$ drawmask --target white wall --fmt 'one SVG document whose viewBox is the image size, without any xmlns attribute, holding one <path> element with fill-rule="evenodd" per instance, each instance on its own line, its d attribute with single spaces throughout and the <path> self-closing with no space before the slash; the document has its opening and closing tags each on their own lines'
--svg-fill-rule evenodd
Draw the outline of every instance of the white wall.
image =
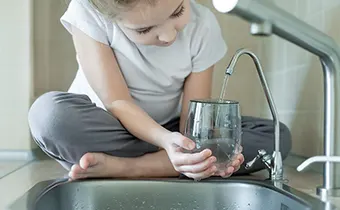
<svg viewBox="0 0 340 210">
<path fill-rule="evenodd" d="M 32 72 L 33 67 L 32 28 L 32 19 L 31 0 L 11 0 L 1 2 L 0 12 L 1 16 L 0 21 L 0 78 L 0 95 L 1 100 L 0 105 L 0 150 L 26 150 L 32 148 L 27 122 L 27 114 L 32 96 Z"/>
</svg>

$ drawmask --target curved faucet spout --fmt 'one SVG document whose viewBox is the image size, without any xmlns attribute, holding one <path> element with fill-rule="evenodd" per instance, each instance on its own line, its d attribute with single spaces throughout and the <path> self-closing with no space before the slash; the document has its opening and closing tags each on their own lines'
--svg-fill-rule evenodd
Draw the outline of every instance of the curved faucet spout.
<svg viewBox="0 0 340 210">
<path fill-rule="evenodd" d="M 254 53 L 247 49 L 239 49 L 233 57 L 231 61 L 226 70 L 226 74 L 232 75 L 230 74 L 232 74 L 237 63 L 237 62 L 242 55 L 247 55 L 251 57 L 256 67 L 259 78 L 266 97 L 267 102 L 268 102 L 273 119 L 274 123 L 275 131 L 275 150 L 273 154 L 273 163 L 272 168 L 273 166 L 271 173 L 272 179 L 277 180 L 282 180 L 283 178 L 283 169 L 282 158 L 280 150 L 280 124 L 278 115 L 277 110 L 275 106 L 273 98 L 266 80 L 263 72 L 261 64 L 258 58 Z"/>
</svg>

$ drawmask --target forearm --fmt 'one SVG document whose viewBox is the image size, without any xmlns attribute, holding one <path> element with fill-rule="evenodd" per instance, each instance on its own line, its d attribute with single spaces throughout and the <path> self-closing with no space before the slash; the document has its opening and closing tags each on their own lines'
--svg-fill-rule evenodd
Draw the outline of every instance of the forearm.
<svg viewBox="0 0 340 210">
<path fill-rule="evenodd" d="M 151 177 L 149 178 L 156 177 L 160 178 L 163 177 L 175 177 L 181 175 L 174 168 L 171 162 L 170 161 L 166 151 L 165 150 L 161 150 L 155 153 L 150 153 L 138 158 L 131 158 L 127 159 L 127 164 L 131 167 L 130 171 L 131 173 L 126 174 L 127 177 L 134 178 Z"/>
<path fill-rule="evenodd" d="M 145 112 L 133 102 L 124 100 L 117 100 L 112 103 L 108 108 L 112 113 L 123 125 L 131 134 L 140 139 L 157 146 L 164 148 L 165 143 L 166 143 L 163 137 L 170 132 L 156 122 Z"/>
</svg>

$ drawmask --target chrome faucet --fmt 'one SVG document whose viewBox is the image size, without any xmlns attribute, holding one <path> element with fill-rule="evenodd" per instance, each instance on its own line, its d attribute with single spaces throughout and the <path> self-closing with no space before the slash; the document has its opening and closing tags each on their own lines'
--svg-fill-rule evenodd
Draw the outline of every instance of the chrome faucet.
<svg viewBox="0 0 340 210">
<path fill-rule="evenodd" d="M 256 67 L 258 75 L 268 103 L 270 108 L 274 123 L 275 149 L 272 156 L 268 154 L 265 150 L 259 150 L 258 153 L 259 153 L 253 160 L 246 164 L 246 169 L 250 168 L 257 160 L 261 160 L 267 167 L 270 172 L 270 176 L 271 180 L 283 180 L 283 169 L 282 158 L 280 150 L 280 123 L 278 118 L 278 114 L 269 88 L 263 72 L 262 67 L 258 58 L 254 53 L 246 49 L 239 49 L 233 57 L 229 65 L 226 70 L 226 74 L 232 75 L 237 62 L 241 55 L 249 55 L 252 59 Z"/>
<path fill-rule="evenodd" d="M 323 186 L 317 189 L 317 194 L 323 197 L 330 195 L 333 196 L 340 196 L 340 166 L 334 164 L 340 155 L 340 131 L 339 127 L 340 111 L 335 111 L 340 105 L 340 97 L 339 93 L 340 87 L 340 48 L 332 38 L 297 18 L 293 15 L 281 9 L 275 5 L 272 0 L 212 0 L 216 10 L 222 13 L 229 13 L 237 16 L 251 23 L 250 26 L 250 33 L 253 35 L 267 36 L 274 34 L 295 44 L 319 57 L 321 62 L 324 75 L 324 122 L 323 120 L 324 135 L 323 139 L 324 143 L 324 156 L 318 157 L 312 157 L 297 169 L 301 170 L 306 166 L 317 160 L 324 162 L 323 175 Z"/>
<path fill-rule="evenodd" d="M 313 163 L 320 162 L 322 162 L 326 164 L 335 163 L 340 163 L 340 156 L 316 156 L 309 158 L 302 163 L 297 167 L 297 171 L 302 171 L 306 168 Z M 322 188 L 318 188 L 317 190 L 317 194 L 319 194 L 322 198 L 327 200 L 327 199 L 329 195 L 336 196 L 340 196 L 339 191 L 340 190 L 334 189 L 336 190 Z M 328 177 L 324 175 L 324 180 L 325 178 L 328 183 L 330 181 L 326 179 L 328 178 Z M 340 176 L 340 174 L 338 175 L 335 174 L 335 176 Z"/>
</svg>

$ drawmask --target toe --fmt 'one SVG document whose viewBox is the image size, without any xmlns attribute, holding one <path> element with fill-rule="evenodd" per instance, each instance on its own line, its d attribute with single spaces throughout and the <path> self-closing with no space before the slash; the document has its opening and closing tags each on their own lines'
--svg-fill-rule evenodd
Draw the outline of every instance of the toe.
<svg viewBox="0 0 340 210">
<path fill-rule="evenodd" d="M 84 154 L 80 160 L 80 164 L 81 168 L 86 170 L 87 169 L 90 167 L 91 167 L 97 164 L 97 161 L 95 157 L 95 154 L 91 153 L 86 153 L 85 156 Z"/>
<path fill-rule="evenodd" d="M 71 179 L 78 179 L 86 174 L 86 170 L 82 169 L 78 164 L 74 164 L 71 168 L 70 172 L 68 173 L 70 174 L 68 174 Z"/>
<path fill-rule="evenodd" d="M 77 174 L 87 173 L 86 172 L 86 170 L 81 167 L 79 166 L 81 165 L 75 164 L 71 167 L 71 171 L 72 171 Z"/>
<path fill-rule="evenodd" d="M 71 171 L 69 173 L 69 178 L 70 176 L 71 180 L 75 180 L 84 179 L 88 177 L 87 174 L 77 174 Z"/>
</svg>

